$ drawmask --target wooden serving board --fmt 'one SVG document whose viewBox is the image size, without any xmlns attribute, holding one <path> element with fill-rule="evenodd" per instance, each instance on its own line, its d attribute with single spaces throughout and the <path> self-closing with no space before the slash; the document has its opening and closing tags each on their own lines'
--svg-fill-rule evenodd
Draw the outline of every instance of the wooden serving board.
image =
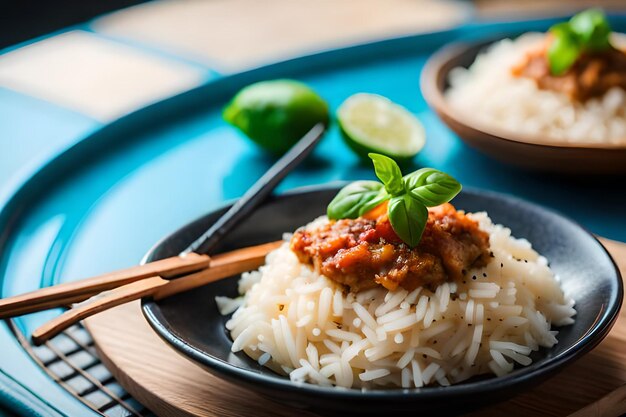
<svg viewBox="0 0 626 417">
<path fill-rule="evenodd" d="M 261 417 L 280 416 L 306 416 L 311 414 L 279 405 L 241 388 L 217 378 L 177 353 L 158 337 L 144 319 L 137 301 L 89 318 L 85 323 L 94 339 L 102 360 L 124 388 L 143 404 L 160 416 L 184 416 L 241 417 L 253 415 Z M 492 417 L 563 416 L 618 416 L 626 412 L 626 393 L 616 390 L 626 383 L 626 311 L 622 310 L 621 314 L 611 332 L 598 347 L 554 377 L 532 389 L 517 396 L 507 402 L 495 405 L 467 415 Z M 602 239 L 602 243 L 607 247 L 618 264 L 623 276 L 626 276 L 626 244 Z M 594 403 L 613 392 L 612 396 L 603 401 Z M 620 400 L 616 406 L 610 399 Z"/>
</svg>

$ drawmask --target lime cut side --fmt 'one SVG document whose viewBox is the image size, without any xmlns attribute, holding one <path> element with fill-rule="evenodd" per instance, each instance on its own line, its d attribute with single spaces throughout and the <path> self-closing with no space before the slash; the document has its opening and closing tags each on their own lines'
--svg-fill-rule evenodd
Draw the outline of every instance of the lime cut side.
<svg viewBox="0 0 626 417">
<path fill-rule="evenodd" d="M 399 161 L 412 159 L 425 146 L 425 132 L 423 126 L 416 117 L 403 107 L 382 96 L 365 93 L 358 93 L 345 100 L 338 109 L 337 116 L 345 141 L 356 153 L 365 158 L 369 152 L 381 153 Z"/>
</svg>

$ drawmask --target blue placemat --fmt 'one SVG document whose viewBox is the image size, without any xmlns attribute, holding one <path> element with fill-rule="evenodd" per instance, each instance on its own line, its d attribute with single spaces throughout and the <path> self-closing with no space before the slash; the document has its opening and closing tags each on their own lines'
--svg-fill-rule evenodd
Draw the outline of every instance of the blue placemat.
<svg viewBox="0 0 626 417">
<path fill-rule="evenodd" d="M 194 101 L 201 109 L 186 108 L 185 99 L 175 99 L 170 107 L 156 107 L 136 117 L 135 129 L 111 131 L 110 137 L 99 137 L 111 141 L 110 149 L 99 147 L 95 158 L 73 161 L 84 166 L 76 175 L 61 178 L 55 186 L 32 188 L 29 199 L 13 205 L 19 222 L 4 250 L 2 260 L 2 290 L 5 295 L 30 290 L 62 280 L 73 280 L 135 263 L 152 244 L 163 235 L 231 198 L 238 197 L 273 161 L 220 119 L 220 110 L 224 97 L 211 107 L 205 104 L 254 80 L 289 76 L 304 80 L 321 93 L 335 109 L 349 94 L 365 91 L 382 94 L 404 105 L 419 116 L 427 128 L 428 144 L 415 161 L 415 166 L 433 166 L 451 173 L 467 185 L 512 193 L 557 209 L 576 219 L 595 233 L 626 241 L 626 228 L 623 218 L 626 206 L 623 178 L 591 178 L 548 176 L 515 169 L 493 161 L 465 146 L 429 110 L 419 93 L 419 73 L 429 51 L 450 40 L 494 35 L 529 28 L 541 29 L 551 25 L 552 19 L 531 22 L 481 25 L 472 25 L 438 34 L 404 38 L 292 61 L 211 83 L 197 91 Z M 7 91 L 1 92 L 4 96 L 27 104 L 7 107 L 5 123 L 15 132 L 10 135 L 25 141 L 32 135 L 57 139 L 34 141 L 31 150 L 41 151 L 38 161 L 100 128 L 100 124 L 83 116 L 61 109 L 48 108 L 48 104 Z M 280 190 L 341 179 L 372 178 L 372 172 L 351 153 L 334 128 L 315 152 L 315 156 L 283 183 Z M 17 322 L 26 333 L 55 312 L 30 315 Z M 11 161 L 3 175 L 8 176 L 20 169 L 32 152 L 26 151 Z M 169 110 L 181 112 L 168 127 L 157 126 L 160 119 L 169 118 Z M 37 380 L 23 374 L 20 382 L 35 391 Z M 40 378 L 46 378 L 31 365 L 25 369 Z M 5 371 L 4 361 L 12 360 L 6 354 L 0 361 Z M 14 360 L 11 369 L 14 373 L 20 361 Z M 620 26 L 626 28 L 626 18 L 620 18 Z M 37 114 L 39 118 L 30 117 L 28 109 Z M 11 352 L 17 354 L 20 348 L 15 346 Z"/>
</svg>

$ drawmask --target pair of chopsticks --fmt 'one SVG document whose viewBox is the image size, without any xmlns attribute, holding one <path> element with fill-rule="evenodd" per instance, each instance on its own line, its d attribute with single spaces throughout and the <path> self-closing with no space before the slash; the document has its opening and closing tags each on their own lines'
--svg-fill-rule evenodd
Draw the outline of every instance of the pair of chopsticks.
<svg viewBox="0 0 626 417">
<path fill-rule="evenodd" d="M 278 241 L 236 250 L 213 256 L 208 255 L 226 234 L 233 230 L 236 225 L 251 214 L 272 192 L 279 183 L 303 160 L 309 155 L 324 133 L 324 124 L 317 124 L 295 145 L 282 157 L 214 224 L 177 256 L 74 282 L 61 284 L 0 300 L 0 319 L 12 317 L 44 310 L 80 303 L 35 330 L 31 336 L 34 344 L 39 345 L 81 320 L 110 308 L 145 297 L 160 299 L 259 267 L 264 261 L 266 255 L 282 243 Z"/>
</svg>

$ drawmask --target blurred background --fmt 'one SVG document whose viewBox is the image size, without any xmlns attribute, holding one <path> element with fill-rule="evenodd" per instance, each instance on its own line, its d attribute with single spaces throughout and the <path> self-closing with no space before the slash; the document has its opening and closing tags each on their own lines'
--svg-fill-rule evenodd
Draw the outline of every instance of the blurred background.
<svg viewBox="0 0 626 417">
<path fill-rule="evenodd" d="M 624 0 L 538 0 L 516 1 L 478 0 L 474 2 L 457 0 L 277 0 L 259 2 L 254 0 L 167 0 L 143 2 L 137 0 L 77 1 L 5 0 L 0 3 L 0 72 L 0 151 L 11 151 L 0 163 L 0 187 L 25 166 L 86 135 L 98 126 L 144 106 L 201 84 L 217 74 L 228 74 L 274 61 L 335 47 L 378 39 L 453 27 L 462 23 L 485 20 L 513 20 L 548 15 L 570 14 L 591 5 L 604 7 L 609 11 L 624 5 Z"/>
<path fill-rule="evenodd" d="M 4 0 L 0 10 L 0 47 L 6 47 L 56 31 L 63 28 L 87 21 L 102 14 L 112 12 L 135 5 L 146 5 L 136 8 L 137 14 L 132 15 L 139 20 L 143 14 L 140 10 L 152 9 L 155 11 L 145 11 L 146 16 L 162 15 L 164 20 L 166 13 L 176 3 L 180 3 L 175 8 L 192 8 L 206 2 L 206 11 L 211 14 L 218 13 L 219 17 L 238 20 L 236 14 L 246 14 L 245 9 L 255 6 L 258 2 L 250 0 L 177 0 L 148 2 L 139 0 L 110 0 L 106 1 L 90 0 L 77 1 L 69 0 L 46 1 L 36 0 L 8 1 Z M 566 12 L 590 6 L 601 6 L 608 9 L 616 8 L 624 3 L 620 0 L 604 0 L 600 1 L 578 0 L 538 0 L 516 1 L 494 0 L 478 0 L 471 3 L 476 9 L 479 18 L 510 14 L 530 16 L 558 12 Z M 415 30 L 429 25 L 429 14 L 412 18 Z M 390 5 L 397 6 L 403 3 L 417 7 L 421 4 L 433 3 L 420 0 L 407 1 L 391 0 Z M 349 5 L 353 7 L 357 2 L 349 0 L 341 0 L 337 2 L 317 2 L 322 3 L 343 3 L 335 6 L 340 8 Z M 271 10 L 285 1 L 263 2 Z M 370 14 L 370 20 L 386 20 L 387 15 Z M 292 1 L 294 7 L 306 7 L 303 0 Z M 231 9 L 228 14 L 219 14 L 225 12 L 224 3 Z M 442 14 L 446 14 L 445 9 L 441 8 Z M 394 23 L 389 22 L 391 31 Z M 173 23 L 176 19 L 168 20 Z M 240 29 L 235 26 L 233 30 Z"/>
<path fill-rule="evenodd" d="M 591 6 L 624 12 L 626 0 L 263 0 L 18 0 L 0 0 L 0 205 L 49 158 L 131 112 L 228 74 L 327 49 L 392 37 L 453 28 L 465 23 L 518 20 L 548 16 L 566 16 Z M 21 269 L 0 258 L 12 278 L 22 275 L 40 279 L 34 271 L 40 266 L 50 276 L 73 279 L 135 263 L 154 241 L 222 200 L 237 197 L 270 163 L 258 155 L 250 143 L 234 140 L 221 165 L 238 161 L 243 170 L 219 165 L 220 173 L 226 172 L 225 178 L 207 178 L 193 192 L 177 194 L 177 182 L 157 175 L 170 169 L 158 156 L 165 153 L 191 178 L 199 178 L 206 167 L 179 162 L 213 146 L 202 134 L 211 120 L 193 123 L 181 138 L 155 137 L 154 144 L 143 144 L 122 163 L 106 161 L 89 175 L 67 187 L 76 193 L 58 193 L 35 209 L 14 248 L 0 247 L 0 255 L 26 266 Z M 79 379 L 77 369 L 49 371 L 45 377 L 31 359 L 50 354 L 44 350 L 33 353 L 23 335 L 2 322 L 0 326 L 0 393 L 12 380 L 71 416 L 85 404 L 97 411 L 106 408 L 106 415 L 135 415 L 100 388 L 81 388 L 84 395 L 73 394 L 83 405 L 63 399 L 52 380 L 65 382 Z M 524 196 L 559 208 L 563 194 L 575 203 L 581 194 L 554 178 L 543 178 L 494 165 L 506 175 L 476 176 L 478 182 L 486 179 L 506 191 L 506 180 L 524 178 L 530 181 Z M 129 403 L 133 401 L 101 364 L 89 335 L 83 328 L 84 346 L 67 348 L 75 355 L 89 352 L 91 362 L 73 366 L 102 372 L 94 378 Z M 624 218 L 615 195 L 607 195 L 603 204 L 610 206 L 603 214 L 612 220 Z M 312 178 L 321 183 L 339 178 L 304 172 L 293 181 L 300 185 Z M 71 263 L 101 249 L 104 240 L 112 247 L 93 262 Z M 450 149 L 470 152 L 476 167 L 486 161 L 454 141 Z M 56 235 L 42 226 L 49 220 L 65 224 Z M 570 204 L 567 208 L 581 218 L 589 215 L 583 205 Z M 1 281 L 0 289 L 21 292 L 27 287 Z M 343 164 L 331 174 L 338 176 L 352 169 L 350 164 Z M 20 323 L 24 334 L 42 320 Z M 112 232 L 122 236 L 116 246 L 109 242 Z M 573 179 L 570 185 L 585 189 L 589 184 Z M 143 232 L 129 236 L 128 230 L 143 227 Z M 0 399 L 0 417 L 9 406 Z M 11 233 L 1 229 L 0 244 Z M 542 191 L 541 187 L 560 190 L 561 194 Z M 65 365 L 57 357 L 45 363 Z M 219 132 L 233 138 L 233 129 Z M 165 203 L 160 192 L 170 190 Z M 451 135 L 439 129 L 434 136 Z M 419 89 L 417 75 L 411 88 Z M 151 197 L 154 204 L 141 208 Z M 586 405 L 591 398 L 578 401 Z M 433 155 L 440 157 L 435 145 Z"/>
</svg>

